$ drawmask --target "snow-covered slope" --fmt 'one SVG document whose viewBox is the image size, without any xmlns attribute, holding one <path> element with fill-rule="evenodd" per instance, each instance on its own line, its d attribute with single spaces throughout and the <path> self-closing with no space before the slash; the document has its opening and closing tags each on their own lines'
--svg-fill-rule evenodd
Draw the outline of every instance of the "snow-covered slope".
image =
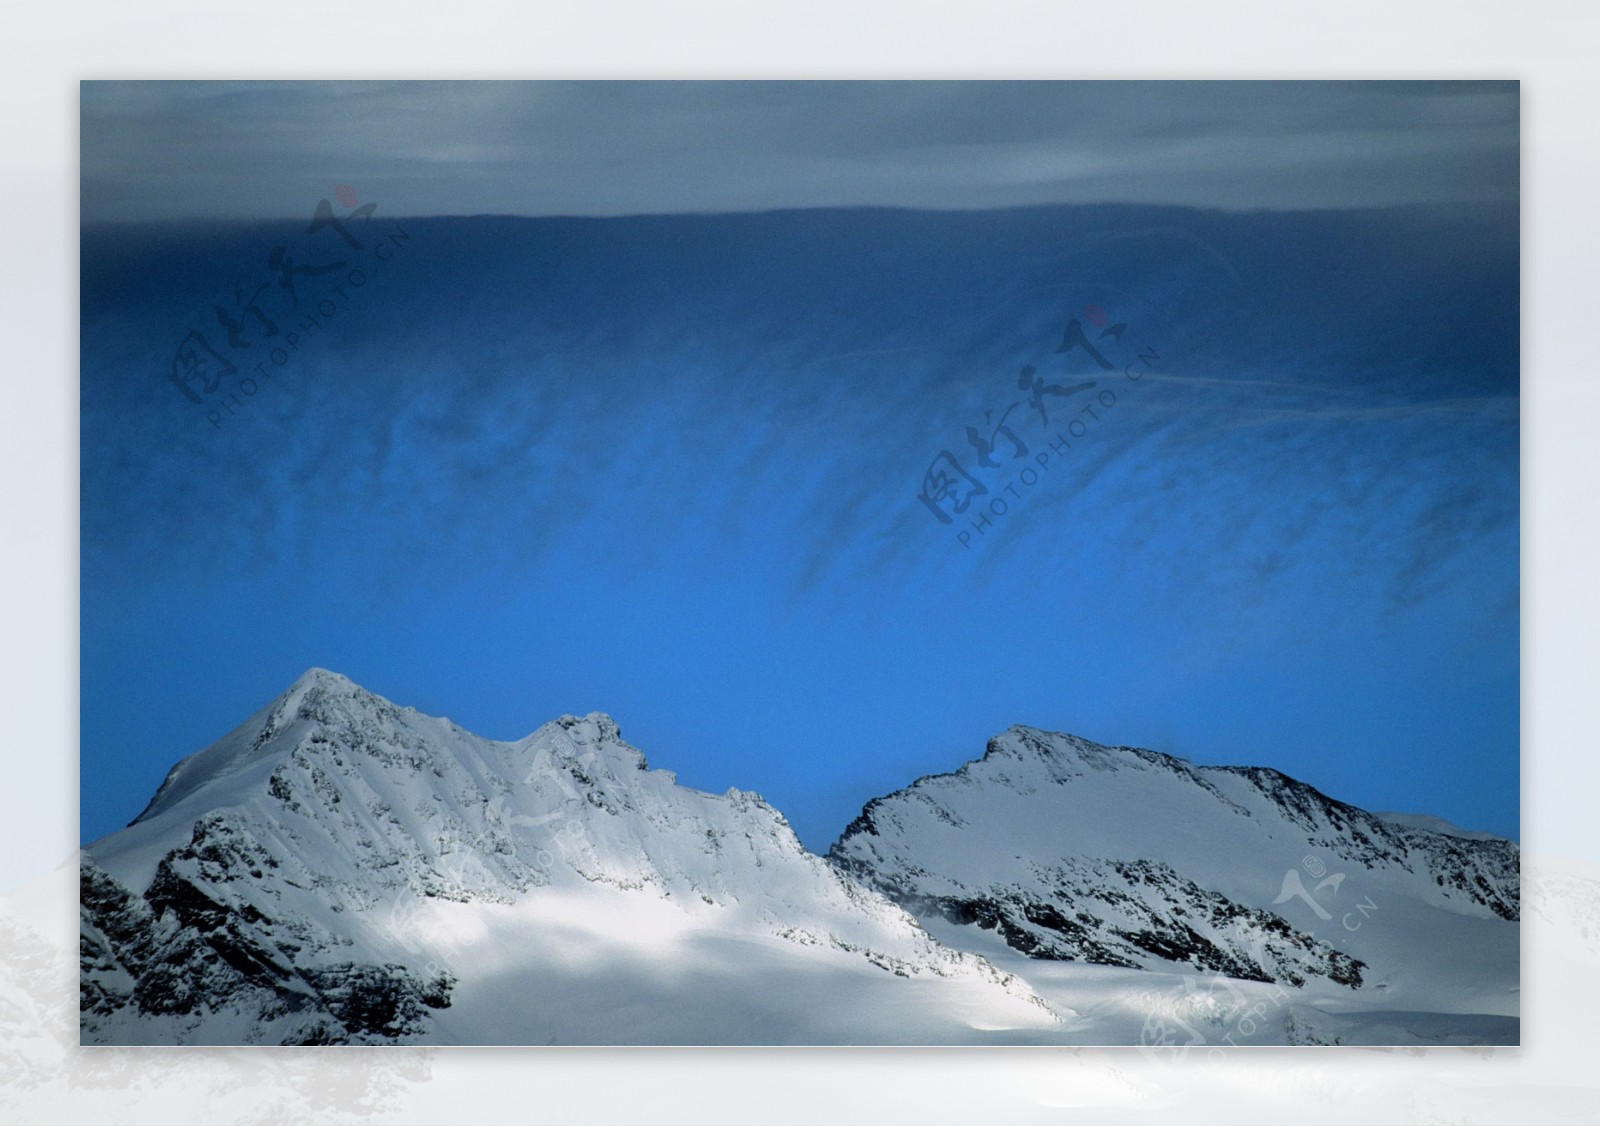
<svg viewBox="0 0 1600 1127">
<path fill-rule="evenodd" d="M 1339 1030 L 1328 1014 L 1356 1010 L 1405 1012 L 1416 1029 L 1422 1013 L 1514 1018 L 1517 1012 L 1519 887 L 1517 846 L 1501 838 L 1441 832 L 1376 816 L 1324 796 L 1313 788 L 1267 768 L 1199 767 L 1173 757 L 1018 726 L 991 741 L 983 758 L 870 802 L 829 852 L 836 865 L 915 912 L 940 939 L 1022 969 L 1037 988 L 1061 976 L 1028 972 L 1024 960 L 1099 964 L 1275 984 L 1272 995 L 1314 1002 L 1323 1018 L 1300 1014 L 1299 1025 Z M 1514 1036 L 1515 1022 L 1488 1020 L 1494 1038 Z"/>
<path fill-rule="evenodd" d="M 517 742 L 495 742 L 382 699 L 329 671 L 311 670 L 277 701 L 216 744 L 178 764 L 137 822 L 87 848 L 82 867 L 82 1029 L 85 1042 L 285 1043 L 338 1042 L 527 1043 L 965 1041 L 977 1030 L 1052 1030 L 1062 1019 L 1019 981 L 973 956 L 939 946 L 902 910 L 805 851 L 781 815 L 754 793 L 707 794 L 677 786 L 670 771 L 652 771 L 607 716 L 563 717 Z"/>
</svg>

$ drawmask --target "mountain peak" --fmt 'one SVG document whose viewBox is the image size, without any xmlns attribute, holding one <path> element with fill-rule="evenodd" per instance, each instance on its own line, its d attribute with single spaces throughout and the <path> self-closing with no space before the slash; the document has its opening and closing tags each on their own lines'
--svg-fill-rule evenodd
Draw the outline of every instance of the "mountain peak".
<svg viewBox="0 0 1600 1127">
<path fill-rule="evenodd" d="M 862 1011 L 892 1013 L 924 1007 L 940 1039 L 972 1035 L 974 1029 L 1054 1031 L 1063 1018 L 1030 987 L 975 955 L 940 946 L 903 910 L 850 881 L 804 847 L 782 815 L 755 792 L 731 787 L 723 796 L 678 785 L 670 772 L 651 772 L 608 714 L 562 715 L 520 741 L 494 740 L 385 700 L 324 669 L 313 669 L 233 734 L 176 767 L 142 824 L 91 846 L 80 907 L 92 1003 L 84 1009 L 84 1040 L 239 1038 L 247 1042 L 360 1043 L 430 1037 L 442 1042 L 505 1042 L 508 1028 L 529 1042 L 678 1041 L 737 1037 L 769 1019 L 774 1040 L 860 1037 Z M 643 1017 L 665 1032 L 640 1031 L 636 984 L 647 981 L 661 1004 Z M 810 1033 L 819 995 L 848 1001 Z M 663 936 L 684 956 L 662 977 Z M 890 1021 L 887 1036 L 922 1039 L 926 1034 Z"/>
<path fill-rule="evenodd" d="M 1055 732 L 1024 725 L 1015 725 L 988 741 L 982 762 L 1007 759 L 1020 762 L 1042 762 L 1054 765 L 1074 764 L 1097 770 L 1112 770 L 1128 764 L 1127 750 L 1109 747 L 1072 734 Z"/>
<path fill-rule="evenodd" d="M 325 699 L 329 698 L 367 702 L 383 702 L 384 698 L 379 697 L 342 674 L 320 667 L 311 667 L 301 674 L 278 699 L 274 706 L 274 713 L 287 717 L 295 715 L 301 704 L 309 699 Z"/>
<path fill-rule="evenodd" d="M 596 711 L 581 717 L 567 713 L 541 727 L 527 739 L 538 744 L 547 735 L 553 736 L 558 751 L 563 751 L 567 757 L 582 761 L 596 756 L 607 761 L 622 760 L 630 767 L 642 771 L 650 769 L 644 753 L 623 739 L 619 726 L 609 714 Z"/>
<path fill-rule="evenodd" d="M 1515 935 L 1497 928 L 1519 917 L 1517 855 L 1513 844 L 1388 829 L 1368 812 L 1340 803 L 1272 768 L 1197 767 L 1181 758 L 1130 746 L 1106 746 L 1076 736 L 1017 725 L 990 739 L 983 758 L 869 801 L 828 853 L 840 870 L 899 903 L 943 939 L 955 927 L 969 946 L 996 941 L 1028 958 L 1207 973 L 1337 991 L 1360 988 L 1368 968 L 1405 966 L 1415 982 L 1459 973 L 1446 954 L 1396 943 L 1402 915 L 1444 934 L 1495 935 L 1504 967 L 1515 968 Z M 1365 897 L 1384 906 L 1386 929 L 1361 930 L 1346 913 Z M 1304 871 L 1306 895 L 1292 903 L 1286 890 Z M 1337 888 L 1347 875 L 1351 882 L 1341 905 Z"/>
<path fill-rule="evenodd" d="M 581 717 L 571 714 L 564 714 L 553 722 L 575 739 L 586 739 L 610 742 L 622 742 L 620 728 L 616 721 L 607 713 L 596 711 Z"/>
<path fill-rule="evenodd" d="M 275 737 L 298 722 L 356 727 L 366 723 L 374 716 L 393 717 L 399 714 L 399 708 L 340 674 L 321 667 L 312 667 L 300 675 L 284 692 L 219 741 L 177 762 L 143 812 L 133 821 L 135 825 L 172 806 L 215 779 L 254 763 L 276 746 Z"/>
<path fill-rule="evenodd" d="M 346 676 L 323 667 L 315 666 L 309 668 L 295 680 L 288 691 L 290 693 L 314 686 L 337 691 L 347 691 L 361 688 Z"/>
</svg>

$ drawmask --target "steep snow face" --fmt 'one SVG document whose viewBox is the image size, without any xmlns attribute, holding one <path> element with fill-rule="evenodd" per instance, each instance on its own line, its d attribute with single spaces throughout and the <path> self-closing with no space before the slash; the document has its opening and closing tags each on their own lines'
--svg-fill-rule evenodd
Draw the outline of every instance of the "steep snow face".
<svg viewBox="0 0 1600 1127">
<path fill-rule="evenodd" d="M 962 1041 L 978 1030 L 1055 1029 L 1064 1019 L 1020 981 L 975 956 L 941 947 L 903 910 L 804 850 L 783 817 L 756 794 L 694 792 L 648 764 L 607 715 L 564 716 L 517 742 L 490 741 L 367 692 L 339 675 L 314 669 L 245 725 L 175 767 L 139 820 L 86 849 L 82 870 L 82 1034 L 85 1042 L 290 1043 L 397 1041 L 515 1043 Z"/>
<path fill-rule="evenodd" d="M 991 741 L 983 758 L 870 802 L 829 852 L 836 865 L 915 912 L 946 943 L 993 954 L 996 941 L 1033 960 L 1077 961 L 1168 971 L 1194 971 L 1310 989 L 1335 1005 L 1505 1015 L 1517 1013 L 1519 884 L 1517 846 L 1487 835 L 1447 834 L 1382 818 L 1334 800 L 1276 771 L 1260 768 L 1203 768 L 1152 751 L 1101 745 L 1073 736 L 1015 727 Z"/>
</svg>

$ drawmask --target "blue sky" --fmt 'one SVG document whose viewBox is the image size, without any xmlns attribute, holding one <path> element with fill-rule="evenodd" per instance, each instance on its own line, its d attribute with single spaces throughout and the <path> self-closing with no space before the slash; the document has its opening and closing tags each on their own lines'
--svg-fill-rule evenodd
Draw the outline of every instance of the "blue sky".
<svg viewBox="0 0 1600 1127">
<path fill-rule="evenodd" d="M 870 797 L 981 754 L 986 738 L 1017 722 L 1218 762 L 1273 765 L 1345 800 L 1518 833 L 1518 265 L 1515 84 L 1296 84 L 1280 98 L 1254 85 L 1085 84 L 453 87 L 91 84 L 84 89 L 82 544 L 82 837 L 91 841 L 137 815 L 172 762 L 220 736 L 316 664 L 488 736 L 515 739 L 562 712 L 609 711 L 632 742 L 690 786 L 760 790 L 821 850 Z M 167 379 L 178 342 L 195 327 L 239 363 L 222 394 L 261 363 L 268 374 L 219 427 Z M 222 120 L 234 123 L 200 217 L 175 210 L 178 158 Z M 277 344 L 252 320 L 228 349 L 214 307 L 242 310 L 281 245 L 303 266 L 345 265 L 260 292 Z M 991 490 L 944 525 L 917 496 L 942 450 Z M 377 208 L 350 228 L 360 248 L 306 224 L 339 184 Z M 1017 445 L 1001 436 L 986 471 L 966 437 L 1007 411 Z M 1048 425 L 1016 381 L 1025 364 L 1050 386 L 1095 388 L 1042 400 Z M 1056 349 L 1074 319 L 1115 366 Z M 322 301 L 330 307 L 280 366 L 270 356 Z M 439 110 L 418 138 L 393 143 L 419 105 Z M 1010 498 L 980 534 L 971 525 L 982 505 Z"/>
</svg>

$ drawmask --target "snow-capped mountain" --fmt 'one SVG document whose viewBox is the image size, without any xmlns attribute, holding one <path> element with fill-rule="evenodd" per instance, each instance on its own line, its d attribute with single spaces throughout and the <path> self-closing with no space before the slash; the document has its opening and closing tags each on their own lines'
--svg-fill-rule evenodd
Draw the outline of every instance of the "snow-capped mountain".
<svg viewBox="0 0 1600 1127">
<path fill-rule="evenodd" d="M 517 742 L 494 742 L 383 699 L 326 670 L 311 670 L 280 698 L 220 741 L 177 765 L 134 824 L 88 847 L 82 863 L 82 1029 L 85 1042 L 286 1043 L 416 1041 L 439 1043 L 704 1042 L 965 1040 L 973 1029 L 1050 1030 L 1062 1019 L 1017 978 L 931 940 L 907 913 L 806 851 L 778 812 L 753 793 L 707 794 L 678 786 L 670 772 L 651 769 L 605 714 L 560 718 Z"/>
<path fill-rule="evenodd" d="M 1437 832 L 1364 813 L 1266 768 L 1199 768 L 1166 756 L 1017 727 L 991 742 L 983 759 L 870 803 L 825 859 L 806 852 L 779 811 L 747 791 L 713 795 L 682 787 L 625 741 L 609 716 L 561 717 L 519 741 L 494 741 L 385 700 L 328 671 L 316 670 L 219 742 L 177 764 L 138 820 L 84 850 L 81 869 L 81 1038 L 90 1043 L 1168 1043 L 1169 1017 L 1194 1039 L 1222 1041 L 1247 1006 L 1256 1042 L 1503 1043 L 1516 1040 L 1518 854 L 1513 842 Z"/>
<path fill-rule="evenodd" d="M 1180 758 L 1017 726 L 991 741 L 983 758 L 870 802 L 829 852 L 840 867 L 910 910 L 946 943 L 986 953 L 1003 965 L 1025 965 L 1001 956 L 1002 950 L 1036 961 L 1091 963 L 1276 984 L 1340 1010 L 1372 1009 L 1513 1017 L 1518 1009 L 1519 848 L 1512 842 L 1421 818 L 1370 815 L 1269 768 L 1197 767 Z"/>
</svg>

